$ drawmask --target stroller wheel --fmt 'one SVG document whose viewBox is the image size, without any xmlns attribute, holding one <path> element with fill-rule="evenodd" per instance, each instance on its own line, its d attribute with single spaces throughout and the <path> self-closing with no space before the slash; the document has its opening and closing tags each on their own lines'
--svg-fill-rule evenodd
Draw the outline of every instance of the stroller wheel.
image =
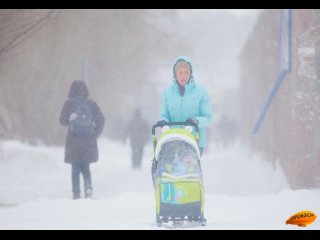
<svg viewBox="0 0 320 240">
<path fill-rule="evenodd" d="M 201 225 L 202 226 L 206 226 L 206 222 L 207 222 L 206 218 L 204 218 L 204 214 L 202 213 L 200 218 L 199 216 L 199 218 Z"/>
<path fill-rule="evenodd" d="M 203 218 L 201 220 L 201 226 L 206 226 L 206 220 L 207 219 Z"/>
<path fill-rule="evenodd" d="M 194 222 L 192 221 L 196 222 L 200 219 L 199 218 L 198 216 L 189 216 L 188 219 L 189 222 Z"/>
<path fill-rule="evenodd" d="M 162 226 L 162 222 L 159 216 L 158 215 L 157 213 L 156 218 L 156 222 L 158 227 L 161 227 Z"/>
</svg>

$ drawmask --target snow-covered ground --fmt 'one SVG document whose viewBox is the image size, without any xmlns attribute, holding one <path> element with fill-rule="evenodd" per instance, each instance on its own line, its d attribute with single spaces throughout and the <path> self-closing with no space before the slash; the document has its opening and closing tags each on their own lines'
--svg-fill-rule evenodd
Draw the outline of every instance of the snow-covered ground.
<svg viewBox="0 0 320 240">
<path fill-rule="evenodd" d="M 155 223 L 155 208 L 154 195 L 150 173 L 152 150 L 150 145 L 145 151 L 143 169 L 139 171 L 131 171 L 129 144 L 123 145 L 102 138 L 99 142 L 100 154 L 100 159 L 98 163 L 91 165 L 94 191 L 94 200 L 71 200 L 71 171 L 70 166 L 63 163 L 64 147 L 31 146 L 17 141 L 8 141 L 4 143 L 4 155 L 0 162 L 0 229 L 159 229 Z M 273 168 L 271 164 L 262 161 L 258 155 L 253 155 L 250 151 L 237 142 L 234 146 L 224 150 L 212 144 L 202 160 L 206 196 L 205 213 L 207 220 L 207 226 L 203 227 L 189 223 L 179 228 L 186 229 L 302 229 L 295 226 L 285 225 L 285 220 L 293 214 L 299 211 L 309 209 L 319 216 L 320 212 L 320 189 L 314 190 L 290 190 L 280 167 Z M 305 229 L 320 229 L 319 219 Z M 168 224 L 160 229 L 177 229 Z"/>
</svg>

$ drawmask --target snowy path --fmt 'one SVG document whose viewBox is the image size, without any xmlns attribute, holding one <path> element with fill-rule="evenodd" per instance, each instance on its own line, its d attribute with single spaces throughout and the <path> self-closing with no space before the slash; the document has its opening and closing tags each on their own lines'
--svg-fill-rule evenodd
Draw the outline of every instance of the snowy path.
<svg viewBox="0 0 320 240">
<path fill-rule="evenodd" d="M 48 199 L 42 199 L 32 202 L 22 204 L 14 208 L 1 209 L 0 214 L 0 229 L 159 229 L 154 222 L 154 199 L 152 193 L 132 193 L 128 192 L 117 196 L 98 200 L 84 200 L 74 201 L 67 199 L 52 200 Z M 276 195 L 264 195 L 241 197 L 237 197 L 211 194 L 206 196 L 206 216 L 208 220 L 207 226 L 203 227 L 189 223 L 179 228 L 186 229 L 298 229 L 297 227 L 284 224 L 286 218 L 296 211 L 307 208 L 318 210 L 320 192 L 314 193 L 310 191 L 301 191 L 295 192 L 289 191 L 285 191 Z M 306 229 L 320 229 L 318 220 Z M 166 225 L 161 229 L 177 229 L 170 225 Z M 304 200 L 300 198 L 304 195 Z M 300 202 L 292 201 L 294 199 Z"/>
<path fill-rule="evenodd" d="M 123 146 L 103 139 L 99 143 L 101 150 L 100 162 L 92 166 L 94 189 L 94 200 L 70 200 L 70 167 L 62 162 L 63 148 L 43 147 L 33 147 L 17 142 L 5 142 L 5 158 L 0 161 L 0 207 L 0 229 L 159 229 L 155 223 L 155 209 L 154 196 L 150 176 L 150 147 L 145 151 L 144 168 L 140 171 L 132 172 L 130 168 L 130 150 L 128 145 Z M 179 228 L 186 229 L 301 229 L 294 226 L 285 225 L 285 220 L 294 213 L 301 210 L 310 209 L 320 216 L 320 190 L 303 190 L 295 191 L 289 190 L 280 168 L 275 170 L 267 163 L 261 161 L 258 156 L 249 155 L 248 151 L 237 145 L 226 151 L 213 146 L 203 160 L 203 167 L 206 192 L 205 214 L 208 221 L 206 227 L 188 223 Z M 320 229 L 320 222 L 317 220 L 306 229 Z M 168 224 L 160 229 L 176 229 Z"/>
</svg>

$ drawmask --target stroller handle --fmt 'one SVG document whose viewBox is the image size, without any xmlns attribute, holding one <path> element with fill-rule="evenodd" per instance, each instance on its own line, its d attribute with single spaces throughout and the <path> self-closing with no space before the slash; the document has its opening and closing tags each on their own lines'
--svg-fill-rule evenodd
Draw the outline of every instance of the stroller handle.
<svg viewBox="0 0 320 240">
<path fill-rule="evenodd" d="M 195 129 L 197 134 L 199 134 L 199 128 L 197 124 L 195 124 L 188 122 L 168 122 L 167 124 L 163 125 L 159 124 L 155 124 L 152 128 L 152 134 L 154 137 L 156 128 L 166 126 L 182 125 L 185 126 L 193 126 Z"/>
</svg>

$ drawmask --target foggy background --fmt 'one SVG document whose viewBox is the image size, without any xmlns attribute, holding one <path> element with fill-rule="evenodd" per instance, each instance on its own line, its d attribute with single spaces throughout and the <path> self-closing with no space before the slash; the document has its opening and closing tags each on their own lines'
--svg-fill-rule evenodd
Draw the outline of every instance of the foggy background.
<svg viewBox="0 0 320 240">
<path fill-rule="evenodd" d="M 71 83 L 78 78 L 87 82 L 91 98 L 98 103 L 107 121 L 101 137 L 120 143 L 124 136 L 128 123 L 136 109 L 140 109 L 150 127 L 159 120 L 161 94 L 172 82 L 172 69 L 175 59 L 182 54 L 193 59 L 195 80 L 208 89 L 213 107 L 213 122 L 208 128 L 206 152 L 212 154 L 217 146 L 232 152 L 235 144 L 242 144 L 243 149 L 248 146 L 255 154 L 259 154 L 275 168 L 282 167 L 292 189 L 320 187 L 320 163 L 319 131 L 320 114 L 318 110 L 320 73 L 320 43 L 317 37 L 317 30 L 320 23 L 318 10 L 293 10 L 292 40 L 292 69 L 287 75 L 274 99 L 258 134 L 253 134 L 252 130 L 276 80 L 280 68 L 279 59 L 282 50 L 280 41 L 284 10 L 279 9 L 269 10 L 124 10 L 11 10 L 1 9 L 0 17 L 0 140 L 14 140 L 37 146 L 64 146 L 67 129 L 60 125 L 58 120 L 62 106 L 67 97 Z M 0 141 L 0 158 L 5 153 Z"/>
<path fill-rule="evenodd" d="M 172 83 L 172 66 L 175 58 L 181 55 L 189 56 L 194 62 L 196 81 L 208 88 L 214 107 L 214 124 L 218 123 L 221 115 L 226 114 L 237 120 L 239 112 L 238 102 L 239 72 L 238 56 L 255 22 L 260 10 L 0 10 L 0 103 L 0 116 L 6 127 L 6 138 L 17 139 L 31 143 L 43 143 L 51 145 L 63 145 L 65 136 L 65 129 L 59 125 L 58 119 L 63 103 L 66 99 L 71 82 L 76 79 L 85 79 L 89 88 L 91 98 L 99 104 L 106 118 L 106 123 L 103 136 L 116 140 L 121 139 L 124 127 L 137 107 L 141 108 L 144 116 L 152 126 L 158 119 L 161 94 L 164 89 Z"/>
</svg>

